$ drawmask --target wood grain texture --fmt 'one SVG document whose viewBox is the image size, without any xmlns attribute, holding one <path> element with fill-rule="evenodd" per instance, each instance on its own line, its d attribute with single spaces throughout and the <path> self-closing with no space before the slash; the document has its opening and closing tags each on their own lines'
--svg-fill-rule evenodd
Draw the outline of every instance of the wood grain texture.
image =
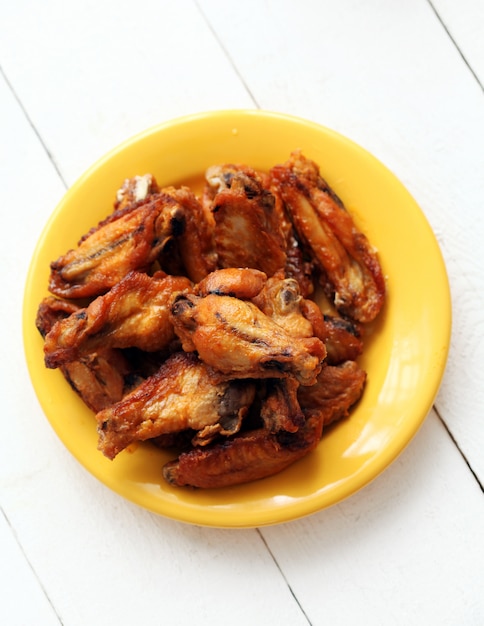
<svg viewBox="0 0 484 626">
<path fill-rule="evenodd" d="M 469 476 L 466 464 L 457 458 L 451 467 L 448 462 L 449 454 L 456 450 L 435 414 L 431 414 L 413 443 L 381 477 L 347 501 L 307 519 L 261 531 L 270 549 L 287 575 L 288 581 L 313 624 L 337 623 L 342 626 L 354 624 L 356 615 L 360 623 L 383 624 L 479 624 L 484 612 L 480 566 L 484 557 L 484 545 L 475 539 L 481 534 L 484 505 L 478 486 Z"/>
<path fill-rule="evenodd" d="M 71 184 L 86 168 L 112 148 L 134 134 L 168 119 L 203 110 L 253 106 L 250 98 L 202 17 L 193 3 L 176 3 L 142 0 L 136 3 L 88 0 L 70 7 L 60 0 L 49 0 L 40 11 L 30 10 L 30 2 L 20 0 L 8 9 L 0 25 L 0 56 L 3 68 L 66 180 Z"/>
</svg>

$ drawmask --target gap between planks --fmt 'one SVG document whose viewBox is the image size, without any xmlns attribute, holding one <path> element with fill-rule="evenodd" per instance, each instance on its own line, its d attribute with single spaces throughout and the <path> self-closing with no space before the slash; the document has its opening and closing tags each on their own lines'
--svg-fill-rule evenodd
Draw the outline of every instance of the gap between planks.
<svg viewBox="0 0 484 626">
<path fill-rule="evenodd" d="M 68 185 L 62 174 L 61 170 L 49 148 L 33 122 L 19 96 L 16 92 L 1 65 L 0 66 L 0 74 L 21 110 L 30 127 L 36 136 L 64 186 L 67 191 Z"/>
<path fill-rule="evenodd" d="M 0 507 L 0 513 L 4 518 L 8 526 L 12 533 L 14 540 L 18 546 L 29 568 L 32 572 L 34 577 L 38 584 L 40 589 L 45 597 L 48 603 L 51 607 L 60 625 L 63 626 L 63 622 L 55 607 L 50 598 L 44 586 L 31 562 L 26 553 L 13 526 L 10 521 L 3 507 Z"/>
<path fill-rule="evenodd" d="M 235 73 L 241 82 L 244 88 L 258 110 L 261 108 L 255 97 L 244 78 L 237 67 L 225 46 L 223 44 L 217 33 L 202 9 L 198 1 L 194 0 L 194 3 L 202 18 L 218 44 L 222 51 L 225 57 L 226 57 Z"/>
<path fill-rule="evenodd" d="M 463 61 L 470 72 L 480 87 L 484 93 L 484 86 L 481 82 L 476 73 L 473 69 L 471 65 L 462 51 L 456 41 L 451 34 L 449 29 L 431 0 L 427 0 L 428 3 L 442 27 L 445 31 L 447 35 L 458 52 Z"/>
<path fill-rule="evenodd" d="M 257 528 L 256 530 L 263 543 L 271 558 L 276 566 L 288 588 L 297 605 L 307 622 L 309 626 L 312 626 L 312 623 L 309 618 L 307 614 L 304 610 L 282 570 L 278 562 L 265 539 L 261 530 L 262 529 Z"/>
<path fill-rule="evenodd" d="M 476 481 L 480 488 L 484 494 L 484 485 L 480 481 L 477 475 L 474 471 L 469 461 L 451 432 L 445 421 L 442 417 L 438 409 L 434 403 L 433 408 L 438 418 L 463 459 L 472 475 Z"/>
</svg>

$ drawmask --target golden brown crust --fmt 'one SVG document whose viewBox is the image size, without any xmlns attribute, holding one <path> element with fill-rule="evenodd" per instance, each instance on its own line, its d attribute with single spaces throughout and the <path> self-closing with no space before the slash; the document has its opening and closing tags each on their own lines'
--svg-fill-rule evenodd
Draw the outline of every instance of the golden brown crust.
<svg viewBox="0 0 484 626">
<path fill-rule="evenodd" d="M 141 378 L 135 374 L 129 362 L 119 350 L 103 347 L 97 351 L 61 365 L 60 370 L 69 384 L 91 410 L 97 412 L 119 401 L 124 395 L 141 382 Z M 36 321 L 36 325 L 40 333 L 45 337 L 57 323 L 76 313 L 81 308 L 75 303 L 51 297 L 46 297 L 39 306 Z"/>
<path fill-rule="evenodd" d="M 314 334 L 324 343 L 327 351 L 326 360 L 326 364 L 335 365 L 348 360 L 355 360 L 363 353 L 363 341 L 361 337 L 359 325 L 349 320 L 335 315 L 323 314 L 321 310 L 316 303 L 310 300 L 305 300 L 302 305 L 304 316 L 311 322 Z"/>
<path fill-rule="evenodd" d="M 316 414 L 323 420 L 323 424 L 326 425 L 348 416 L 350 408 L 359 400 L 363 392 L 367 374 L 353 361 L 347 361 L 336 366 L 324 366 L 319 375 L 316 384 L 310 387 L 299 387 L 298 398 L 306 417 Z"/>
<path fill-rule="evenodd" d="M 218 443 L 202 449 L 197 448 L 181 454 L 179 458 L 166 464 L 163 469 L 163 476 L 171 484 L 177 486 L 189 486 L 201 488 L 218 488 L 232 486 L 266 478 L 282 471 L 312 451 L 320 441 L 322 426 L 321 420 L 316 415 L 309 418 L 303 427 L 295 433 L 280 432 L 272 433 L 264 428 L 240 434 L 222 443 Z"/>
<path fill-rule="evenodd" d="M 385 282 L 376 252 L 371 246 L 364 234 L 357 229 L 351 216 L 345 209 L 343 204 L 320 175 L 318 166 L 298 152 L 294 152 L 285 164 L 271 169 L 272 185 L 277 187 L 293 223 L 298 236 L 311 250 L 315 260 L 323 274 L 323 285 L 339 311 L 358 321 L 367 323 L 373 320 L 379 312 L 383 304 L 385 292 Z"/>
<path fill-rule="evenodd" d="M 49 290 L 52 294 L 66 298 L 81 298 L 97 296 L 106 292 L 123 278 L 131 270 L 146 271 L 157 257 L 167 240 L 184 229 L 184 213 L 179 204 L 169 196 L 157 195 L 152 200 L 133 209 L 113 214 L 99 226 L 82 239 L 78 247 L 69 251 L 51 264 L 51 273 L 49 283 Z"/>
<path fill-rule="evenodd" d="M 253 169 L 242 166 L 225 165 L 211 168 L 207 174 L 208 185 L 211 191 L 205 193 L 206 197 L 213 196 L 210 205 L 215 221 L 215 238 L 219 268 L 252 268 L 260 270 L 270 276 L 279 269 L 284 267 L 286 262 L 285 239 L 274 207 L 275 201 L 271 192 L 264 188 L 260 177 Z"/>
<path fill-rule="evenodd" d="M 193 355 L 178 353 L 172 356 L 160 367 L 159 371 L 141 384 L 133 391 L 116 404 L 96 414 L 99 438 L 99 448 L 107 457 L 112 459 L 122 450 L 135 441 L 141 441 L 189 429 L 199 431 L 211 426 L 218 426 L 209 434 L 223 433 L 225 424 L 232 433 L 234 429 L 234 421 L 240 424 L 243 417 L 254 398 L 255 388 L 252 382 L 221 381 L 210 369 Z"/>
<path fill-rule="evenodd" d="M 252 299 L 258 295 L 266 283 L 267 278 L 266 274 L 258 270 L 249 268 L 228 268 L 218 270 L 207 275 L 197 285 L 195 291 L 197 295 L 204 296 L 210 294 L 231 296 L 242 299 Z"/>
<path fill-rule="evenodd" d="M 208 274 L 217 268 L 217 254 L 214 235 L 215 221 L 211 211 L 207 210 L 188 187 L 183 186 L 179 188 L 171 187 L 164 188 L 163 192 L 175 199 L 184 210 L 184 230 L 177 238 L 177 249 L 186 275 L 195 283 L 200 281 Z"/>
<path fill-rule="evenodd" d="M 107 293 L 97 298 L 89 304 L 87 308 L 79 309 L 66 318 L 57 322 L 45 337 L 44 349 L 46 366 L 53 368 L 99 350 L 109 348 L 126 348 L 135 347 L 148 352 L 156 352 L 166 349 L 175 338 L 170 312 L 171 300 L 174 294 L 191 291 L 191 282 L 186 278 L 156 274 L 153 278 L 143 273 L 131 271 Z"/>
<path fill-rule="evenodd" d="M 268 279 L 263 288 L 252 300 L 261 311 L 280 326 L 285 329 L 287 333 L 294 337 L 305 338 L 311 337 L 315 335 L 311 321 L 304 315 L 305 301 L 301 295 L 299 283 L 293 278 L 286 278 L 283 271 L 279 271 L 272 277 Z"/>
<path fill-rule="evenodd" d="M 195 351 L 204 362 L 226 375 L 236 378 L 269 378 L 293 376 L 302 384 L 312 384 L 320 370 L 325 356 L 324 344 L 318 338 L 297 338 L 290 335 L 280 326 L 269 318 L 252 303 L 228 296 L 220 296 L 212 294 L 202 297 L 188 294 L 177 296 L 172 307 L 172 318 L 176 333 L 182 342 L 183 349 L 188 352 Z"/>
</svg>

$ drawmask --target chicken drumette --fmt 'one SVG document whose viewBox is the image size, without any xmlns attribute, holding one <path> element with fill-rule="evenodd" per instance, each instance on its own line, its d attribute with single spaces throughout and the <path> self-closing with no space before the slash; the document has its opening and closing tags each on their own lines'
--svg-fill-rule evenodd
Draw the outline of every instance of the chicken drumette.
<svg viewBox="0 0 484 626">
<path fill-rule="evenodd" d="M 85 404 L 95 413 L 119 401 L 127 393 L 139 384 L 142 380 L 122 351 L 112 348 L 100 346 L 99 350 L 62 364 L 59 368 L 72 389 L 80 396 Z M 39 306 L 36 321 L 37 328 L 44 338 L 58 322 L 76 314 L 81 309 L 77 304 L 49 296 L 45 298 Z"/>
<path fill-rule="evenodd" d="M 293 376 L 302 384 L 313 384 L 320 369 L 326 353 L 323 343 L 315 337 L 303 338 L 293 337 L 252 303 L 230 296 L 210 294 L 204 297 L 188 294 L 182 294 L 176 297 L 172 307 L 172 318 L 176 333 L 182 342 L 183 349 L 188 352 L 196 351 L 202 360 L 227 376 L 238 378 L 272 378 Z"/>
<path fill-rule="evenodd" d="M 350 409 L 361 397 L 366 380 L 366 373 L 353 361 L 347 361 L 335 366 L 328 365 L 323 368 L 318 376 L 316 384 L 310 387 L 298 387 L 298 399 L 307 418 L 316 414 L 322 421 L 324 426 L 348 416 Z"/>
</svg>

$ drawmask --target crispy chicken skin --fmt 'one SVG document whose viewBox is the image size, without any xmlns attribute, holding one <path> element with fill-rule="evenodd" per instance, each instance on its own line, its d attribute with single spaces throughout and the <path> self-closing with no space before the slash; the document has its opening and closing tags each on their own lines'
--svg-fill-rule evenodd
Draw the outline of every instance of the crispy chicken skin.
<svg viewBox="0 0 484 626">
<path fill-rule="evenodd" d="M 173 355 L 162 365 L 157 373 L 149 378 L 115 405 L 98 413 L 96 419 L 98 424 L 99 448 L 108 458 L 112 459 L 134 441 L 143 441 L 163 435 L 191 429 L 198 431 L 211 427 L 210 435 L 226 433 L 225 424 L 230 434 L 234 433 L 234 423 L 239 425 L 254 398 L 256 385 L 251 381 L 222 381 L 203 363 L 194 355 L 179 352 Z"/>
<path fill-rule="evenodd" d="M 291 336 L 280 326 L 259 310 L 253 303 L 229 296 L 209 294 L 204 297 L 187 294 L 181 294 L 175 298 L 172 308 L 172 318 L 176 333 L 182 342 L 183 349 L 188 352 L 196 351 L 203 361 L 226 375 L 236 378 L 271 378 L 293 376 L 302 384 L 313 384 L 320 369 L 326 353 L 323 342 L 316 338 L 296 338 Z"/>
<path fill-rule="evenodd" d="M 265 428 L 241 433 L 221 443 L 215 443 L 204 448 L 195 448 L 180 455 L 178 459 L 165 464 L 163 468 L 163 476 L 173 486 L 189 486 L 201 488 L 217 488 L 237 485 L 264 478 L 277 474 L 305 456 L 315 448 L 321 438 L 322 424 L 320 417 L 313 414 L 297 432 L 289 433 L 282 431 L 273 434 Z"/>
<path fill-rule="evenodd" d="M 71 387 L 82 399 L 85 404 L 95 413 L 119 401 L 123 396 L 134 388 L 141 380 L 132 370 L 131 365 L 119 349 L 101 348 L 96 352 L 60 366 L 60 370 Z M 79 306 L 74 303 L 58 299 L 50 296 L 45 298 L 41 303 L 38 310 L 36 321 L 36 326 L 44 338 L 56 323 L 79 310 Z"/>
<path fill-rule="evenodd" d="M 219 268 L 256 268 L 270 276 L 286 264 L 285 239 L 274 207 L 275 203 L 272 193 L 264 188 L 260 177 L 253 169 L 243 166 L 223 165 L 210 167 L 206 174 L 207 188 L 205 195 L 205 204 L 210 206 L 215 220 L 215 239 Z"/>
<path fill-rule="evenodd" d="M 261 407 L 260 416 L 265 428 L 271 432 L 285 431 L 290 432 L 296 432 L 300 427 L 304 426 L 305 418 L 299 403 L 297 392 L 300 385 L 293 377 L 282 379 L 267 379 L 265 386 L 265 396 Z"/>
<path fill-rule="evenodd" d="M 263 185 L 271 194 L 274 199 L 275 214 L 279 222 L 285 243 L 286 259 L 284 270 L 285 276 L 297 280 L 302 297 L 307 297 L 314 292 L 314 264 L 309 255 L 306 254 L 301 244 L 296 235 L 295 230 L 284 204 L 278 185 L 274 183 L 271 175 L 263 174 Z"/>
<path fill-rule="evenodd" d="M 184 230 L 176 240 L 179 255 L 187 276 L 194 282 L 198 282 L 217 268 L 217 255 L 214 235 L 215 221 L 211 211 L 205 207 L 188 187 L 184 186 L 179 188 L 171 187 L 164 188 L 163 192 L 171 196 L 183 207 L 185 224 Z"/>
<path fill-rule="evenodd" d="M 323 286 L 333 300 L 336 307 L 341 313 L 361 322 L 371 322 L 379 312 L 384 301 L 385 289 L 384 277 L 375 251 L 370 245 L 365 235 L 357 229 L 351 216 L 346 210 L 343 204 L 320 175 L 318 166 L 299 152 L 294 152 L 284 165 L 275 166 L 271 171 L 272 184 L 279 192 L 294 225 L 298 238 L 311 249 L 316 262 L 323 273 Z"/>
<path fill-rule="evenodd" d="M 89 304 L 87 308 L 77 310 L 68 317 L 56 323 L 46 335 L 44 347 L 45 361 L 47 367 L 54 368 L 101 349 L 112 348 L 128 348 L 135 347 L 148 352 L 156 352 L 166 349 L 175 337 L 170 315 L 170 307 L 173 294 L 191 291 L 191 283 L 188 278 L 168 276 L 160 272 L 151 277 L 143 273 L 131 271 L 106 294 L 99 296 Z"/>
<path fill-rule="evenodd" d="M 46 296 L 40 303 L 37 312 L 35 324 L 42 337 L 45 339 L 46 335 L 50 332 L 55 323 L 79 311 L 82 308 L 75 302 L 62 299 L 51 296 Z"/>
<path fill-rule="evenodd" d="M 113 213 L 96 228 L 83 237 L 76 249 L 72 249 L 51 264 L 49 290 L 52 294 L 66 298 L 80 298 L 96 296 L 106 292 L 124 277 L 131 270 L 146 271 L 156 258 L 168 239 L 184 231 L 184 210 L 170 195 L 158 194 L 145 203 L 129 210 L 125 209 Z"/>
<path fill-rule="evenodd" d="M 302 297 L 299 292 L 299 285 L 294 278 L 285 278 L 281 271 L 269 279 L 261 290 L 252 300 L 261 310 L 294 337 L 317 337 L 324 343 L 326 350 L 326 363 L 334 365 L 347 360 L 354 360 L 362 353 L 363 345 L 358 326 L 349 320 L 333 315 L 323 315 L 322 311 L 314 301 Z"/>
<path fill-rule="evenodd" d="M 279 271 L 272 277 L 268 279 L 264 286 L 251 301 L 264 313 L 275 322 L 287 331 L 291 336 L 303 338 L 308 338 L 314 335 L 311 321 L 304 314 L 304 300 L 300 293 L 299 283 L 293 278 L 285 278 L 284 271 Z"/>
<path fill-rule="evenodd" d="M 215 271 L 208 275 L 196 285 L 195 292 L 197 295 L 204 296 L 210 294 L 231 296 L 245 300 L 249 300 L 257 296 L 264 286 L 267 280 L 266 274 L 256 269 L 242 268 L 228 268 Z"/>
<path fill-rule="evenodd" d="M 292 234 L 287 244 L 286 253 L 286 258 L 285 273 L 286 277 L 295 279 L 298 283 L 301 295 L 306 298 L 310 296 L 315 292 L 314 269 L 314 262 L 307 258 L 302 247 L 294 234 Z"/>
<path fill-rule="evenodd" d="M 316 384 L 310 387 L 299 387 L 298 398 L 306 417 L 317 415 L 322 419 L 324 426 L 348 416 L 350 408 L 357 402 L 362 395 L 366 379 L 366 373 L 353 361 L 347 361 L 336 366 L 324 366 L 319 375 Z"/>
<path fill-rule="evenodd" d="M 363 353 L 363 343 L 359 331 L 351 321 L 336 316 L 324 315 L 323 320 L 322 331 L 315 331 L 315 335 L 319 337 L 325 344 L 327 351 L 327 357 L 326 362 L 330 365 L 336 365 L 348 360 L 355 360 Z"/>
<path fill-rule="evenodd" d="M 95 413 L 113 405 L 119 401 L 141 382 L 140 378 L 133 374 L 130 364 L 125 358 L 121 351 L 114 349 L 106 349 L 86 356 L 61 366 L 61 370 L 68 383 L 90 409 Z"/>
</svg>

